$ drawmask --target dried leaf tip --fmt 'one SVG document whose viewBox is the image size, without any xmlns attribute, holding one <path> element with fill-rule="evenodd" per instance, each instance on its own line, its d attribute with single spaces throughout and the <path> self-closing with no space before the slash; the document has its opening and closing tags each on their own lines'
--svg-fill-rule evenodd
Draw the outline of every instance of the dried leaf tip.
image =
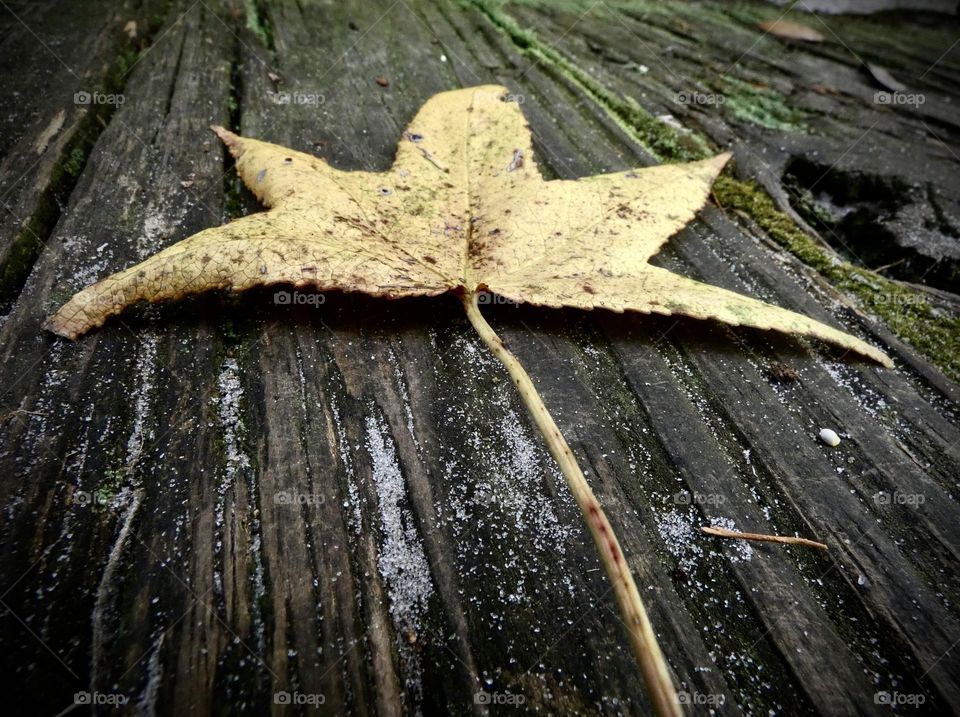
<svg viewBox="0 0 960 717">
<path fill-rule="evenodd" d="M 241 146 L 241 138 L 234 133 L 219 125 L 210 125 L 210 128 L 230 150 L 232 155 L 236 157 L 242 153 Z"/>
<path fill-rule="evenodd" d="M 725 152 L 691 164 L 694 166 L 699 166 L 706 169 L 706 173 L 711 183 L 720 175 L 726 165 L 733 157 L 732 152 Z"/>
<path fill-rule="evenodd" d="M 58 321 L 59 317 L 59 314 L 47 318 L 42 325 L 43 329 L 69 340 L 76 340 L 76 335 L 71 333 L 63 326 L 61 321 Z"/>
<path fill-rule="evenodd" d="M 80 336 L 91 328 L 102 325 L 105 320 L 87 320 L 87 315 L 84 309 L 86 304 L 87 296 L 80 292 L 71 300 L 73 311 L 64 311 L 64 307 L 54 315 L 48 318 L 42 325 L 43 329 L 71 341 L 76 341 Z"/>
<path fill-rule="evenodd" d="M 733 157 L 733 153 L 728 151 L 717 155 L 711 159 L 712 164 L 714 165 L 719 173 Z"/>
</svg>

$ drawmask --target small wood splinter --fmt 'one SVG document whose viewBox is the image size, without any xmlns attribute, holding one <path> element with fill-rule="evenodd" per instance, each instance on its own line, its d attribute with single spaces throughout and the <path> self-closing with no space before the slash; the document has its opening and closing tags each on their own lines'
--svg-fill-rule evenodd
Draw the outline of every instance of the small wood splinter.
<svg viewBox="0 0 960 717">
<path fill-rule="evenodd" d="M 829 549 L 826 544 L 804 538 L 752 533 L 747 533 L 711 526 L 704 526 L 700 529 L 706 534 L 718 537 L 750 540 L 771 542 L 787 544 L 798 544 L 825 550 Z"/>
</svg>

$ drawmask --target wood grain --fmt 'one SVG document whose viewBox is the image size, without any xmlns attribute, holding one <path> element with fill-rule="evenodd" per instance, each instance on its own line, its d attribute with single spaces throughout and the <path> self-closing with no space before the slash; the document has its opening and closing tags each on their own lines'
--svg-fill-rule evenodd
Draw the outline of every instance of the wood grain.
<svg viewBox="0 0 960 717">
<path fill-rule="evenodd" d="M 551 176 L 573 177 L 653 163 L 603 108 L 551 62 L 538 62 L 475 5 L 450 2 L 177 2 L 90 6 L 74 27 L 53 26 L 34 13 L 22 19 L 53 51 L 90 31 L 111 38 L 135 15 L 150 29 L 138 59 L 120 83 L 126 102 L 99 123 L 81 170 L 1 324 L 0 615 L 12 713 L 59 713 L 83 690 L 127 696 L 125 711 L 148 714 L 287 713 L 276 694 L 314 696 L 323 714 L 647 713 L 649 709 L 614 603 L 573 503 L 498 364 L 473 335 L 455 299 L 387 302 L 331 294 L 319 309 L 275 306 L 272 291 L 207 297 L 134 311 L 73 345 L 41 332 L 42 320 L 77 288 L 208 226 L 257 208 L 207 127 L 212 123 L 323 156 L 341 169 L 383 169 L 390 165 L 399 133 L 425 99 L 441 89 L 500 81 L 522 94 L 540 162 Z M 698 714 L 709 697 L 720 714 L 883 714 L 881 691 L 923 696 L 922 710 L 946 715 L 960 702 L 956 475 L 960 466 L 956 387 L 925 360 L 744 220 L 710 207 L 656 259 L 662 266 L 811 315 L 878 342 L 899 364 L 888 372 L 798 340 L 671 319 L 492 306 L 484 314 L 528 370 L 577 456 L 620 538 L 679 686 Z M 919 115 L 887 110 L 855 99 L 874 90 L 840 42 L 792 49 L 764 40 L 737 62 L 756 34 L 731 11 L 654 10 L 603 3 L 598 8 L 512 4 L 503 10 L 608 87 L 736 152 L 738 168 L 776 194 L 791 160 L 817 152 L 865 174 L 903 142 L 912 154 L 894 167 L 906 183 L 922 169 L 949 209 L 955 190 L 956 119 L 933 102 Z M 685 82 L 719 70 L 737 79 L 773 83 L 806 111 L 804 131 L 776 130 L 669 101 Z M 835 26 L 858 52 L 901 76 L 918 76 L 945 48 L 933 43 L 901 46 L 872 18 Z M 72 86 L 23 24 L 4 17 L 3 63 Z M 822 538 L 831 549 L 719 543 L 696 528 L 712 519 L 729 528 Z M 2 143 L 2 180 L 28 168 L 21 149 L 54 117 L 52 105 L 10 110 L 27 130 Z M 955 103 L 959 89 L 951 55 L 924 80 Z M 843 98 L 798 90 L 818 80 L 849 90 Z M 521 705 L 483 705 L 479 692 L 524 699 Z M 816 440 L 822 426 L 843 436 L 837 449 Z M 295 91 L 318 101 L 278 103 L 276 93 Z M 1 247 L 17 232 L 16 222 L 2 224 Z M 800 378 L 784 382 L 774 368 L 786 365 Z M 849 152 L 843 153 L 875 120 L 880 124 Z M 943 143 L 919 134 L 932 125 Z M 80 56 L 62 54 L 79 74 Z"/>
</svg>

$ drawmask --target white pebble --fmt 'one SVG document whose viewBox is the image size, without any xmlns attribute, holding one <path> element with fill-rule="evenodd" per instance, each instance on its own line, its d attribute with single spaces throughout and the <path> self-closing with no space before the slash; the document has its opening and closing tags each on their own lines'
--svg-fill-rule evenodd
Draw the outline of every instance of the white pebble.
<svg viewBox="0 0 960 717">
<path fill-rule="evenodd" d="M 819 437 L 822 442 L 832 447 L 839 445 L 841 439 L 836 432 L 828 428 L 822 428 L 819 433 Z"/>
</svg>

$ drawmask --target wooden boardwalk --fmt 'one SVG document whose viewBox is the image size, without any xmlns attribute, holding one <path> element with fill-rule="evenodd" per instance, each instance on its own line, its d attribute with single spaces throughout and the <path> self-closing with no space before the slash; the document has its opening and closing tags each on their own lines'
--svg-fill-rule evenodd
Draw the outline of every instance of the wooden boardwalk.
<svg viewBox="0 0 960 717">
<path fill-rule="evenodd" d="M 446 89 L 496 81 L 516 92 L 535 134 L 538 160 L 550 175 L 569 178 L 639 166 L 674 158 L 707 148 L 734 150 L 737 178 L 753 180 L 824 255 L 875 268 L 906 287 L 890 303 L 928 302 L 942 318 L 956 312 L 960 254 L 960 53 L 957 21 L 939 16 L 800 19 L 823 32 L 825 42 L 798 46 L 761 34 L 754 25 L 783 11 L 764 4 L 393 1 L 90 0 L 84 3 L 12 3 L 0 9 L 0 262 L 0 631 L 8 714 L 58 714 L 84 691 L 129 713 L 646 714 L 649 706 L 611 594 L 572 500 L 498 363 L 482 348 L 454 299 L 390 302 L 329 294 L 320 307 L 276 306 L 272 289 L 135 309 L 74 344 L 43 332 L 41 322 L 77 289 L 210 225 L 259 209 L 208 127 L 212 122 L 323 157 L 342 169 L 386 169 L 403 128 L 427 97 Z M 678 685 L 695 714 L 889 714 L 891 699 L 906 713 L 955 714 L 960 704 L 960 436 L 956 354 L 865 307 L 854 286 L 785 250 L 768 214 L 723 202 L 669 242 L 655 264 L 817 317 L 877 344 L 896 360 L 894 371 L 848 360 L 820 344 L 693 321 L 490 305 L 484 312 L 539 385 L 619 535 Z M 698 533 L 711 522 L 747 531 L 798 535 L 826 542 L 830 550 L 724 541 Z M 926 99 L 921 105 L 885 104 L 863 62 L 882 65 Z M 842 435 L 835 449 L 816 439 L 825 426 Z M 678 91 L 704 95 L 682 105 Z"/>
</svg>

